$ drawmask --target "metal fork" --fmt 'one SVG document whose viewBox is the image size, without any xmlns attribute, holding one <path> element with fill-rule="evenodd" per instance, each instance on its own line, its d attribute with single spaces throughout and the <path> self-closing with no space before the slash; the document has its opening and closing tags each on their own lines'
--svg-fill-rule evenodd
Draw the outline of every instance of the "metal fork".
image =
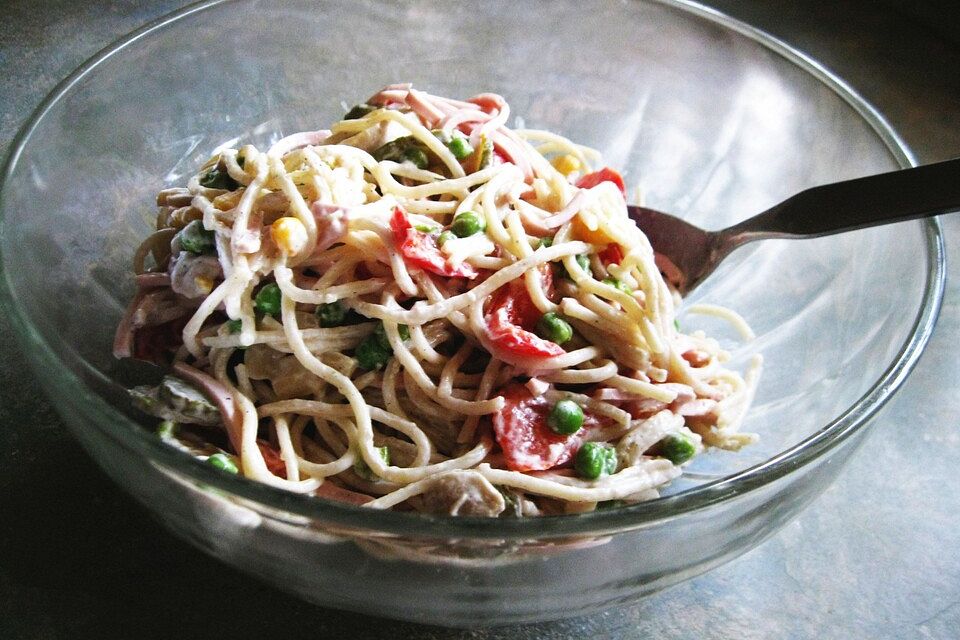
<svg viewBox="0 0 960 640">
<path fill-rule="evenodd" d="M 683 295 L 695 288 L 735 249 L 751 241 L 774 238 L 813 238 L 873 226 L 938 215 L 960 210 L 960 157 L 947 161 L 815 187 L 801 192 L 757 215 L 722 230 L 707 231 L 668 214 L 637 206 L 628 206 L 628 213 L 649 239 L 664 273 Z"/>
</svg>

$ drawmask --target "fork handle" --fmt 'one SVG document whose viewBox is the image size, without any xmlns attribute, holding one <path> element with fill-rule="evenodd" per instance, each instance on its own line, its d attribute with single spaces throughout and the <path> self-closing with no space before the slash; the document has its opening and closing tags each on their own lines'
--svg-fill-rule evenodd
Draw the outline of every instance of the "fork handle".
<svg viewBox="0 0 960 640">
<path fill-rule="evenodd" d="M 735 225 L 722 233 L 738 245 L 754 239 L 784 237 L 815 237 L 894 222 L 937 215 L 960 210 L 960 157 L 946 161 L 815 187 L 801 192 L 760 214 Z"/>
</svg>

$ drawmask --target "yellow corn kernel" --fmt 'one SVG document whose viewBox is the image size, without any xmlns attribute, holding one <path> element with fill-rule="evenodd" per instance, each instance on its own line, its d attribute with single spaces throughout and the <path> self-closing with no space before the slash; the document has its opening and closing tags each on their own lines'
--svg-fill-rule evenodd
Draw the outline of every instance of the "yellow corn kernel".
<svg viewBox="0 0 960 640">
<path fill-rule="evenodd" d="M 308 236 L 306 228 L 300 220 L 293 217 L 285 216 L 277 219 L 271 226 L 271 235 L 278 248 L 285 254 L 290 256 L 294 256 L 303 251 L 307 244 L 308 240 Z"/>
<path fill-rule="evenodd" d="M 571 154 L 564 154 L 553 159 L 551 163 L 555 169 L 565 176 L 568 176 L 572 173 L 582 169 L 582 164 L 577 158 L 577 157 Z"/>
<path fill-rule="evenodd" d="M 195 276 L 194 279 L 196 285 L 198 289 L 205 294 L 211 293 L 214 287 L 214 282 L 211 278 L 204 276 Z"/>
</svg>

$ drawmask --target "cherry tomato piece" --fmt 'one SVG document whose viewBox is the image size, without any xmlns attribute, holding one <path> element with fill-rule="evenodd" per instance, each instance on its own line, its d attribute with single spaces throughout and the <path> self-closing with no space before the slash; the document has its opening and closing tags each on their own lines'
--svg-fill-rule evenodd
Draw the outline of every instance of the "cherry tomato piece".
<svg viewBox="0 0 960 640">
<path fill-rule="evenodd" d="M 616 171 L 608 167 L 606 167 L 595 172 L 584 175 L 577 181 L 576 186 L 580 188 L 591 188 L 603 182 L 613 182 L 626 197 L 626 189 L 624 181 L 621 175 Z"/>
<path fill-rule="evenodd" d="M 471 265 L 467 263 L 453 264 L 442 254 L 438 245 L 436 236 L 416 229 L 411 224 L 406 214 L 400 207 L 395 207 L 391 222 L 391 227 L 397 248 L 402 254 L 406 264 L 441 276 L 473 278 L 477 277 L 478 271 Z"/>
</svg>

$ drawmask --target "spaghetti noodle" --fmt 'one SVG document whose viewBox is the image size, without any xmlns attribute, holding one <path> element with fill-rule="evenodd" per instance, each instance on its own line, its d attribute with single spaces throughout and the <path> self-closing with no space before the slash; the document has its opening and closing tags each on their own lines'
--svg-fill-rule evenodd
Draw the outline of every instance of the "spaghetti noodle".
<svg viewBox="0 0 960 640">
<path fill-rule="evenodd" d="M 728 354 L 703 333 L 683 334 L 675 323 L 677 298 L 656 268 L 654 250 L 627 216 L 623 181 L 613 169 L 590 170 L 599 155 L 552 133 L 508 129 L 509 107 L 502 97 L 488 93 L 463 101 L 432 96 L 405 84 L 387 86 L 326 131 L 294 133 L 262 151 L 249 145 L 220 152 L 182 187 L 159 192 L 157 229 L 135 253 L 138 291 L 117 331 L 114 353 L 171 366 L 173 374 L 157 387 L 132 390 L 138 406 L 164 419 L 164 436 L 210 462 L 283 489 L 379 508 L 397 508 L 455 515 L 527 515 L 581 512 L 600 505 L 649 499 L 707 445 L 735 449 L 754 438 L 737 430 L 757 380 L 724 367 Z M 749 330 L 733 313 L 703 306 L 704 313 L 725 313 L 739 328 Z"/>
</svg>

